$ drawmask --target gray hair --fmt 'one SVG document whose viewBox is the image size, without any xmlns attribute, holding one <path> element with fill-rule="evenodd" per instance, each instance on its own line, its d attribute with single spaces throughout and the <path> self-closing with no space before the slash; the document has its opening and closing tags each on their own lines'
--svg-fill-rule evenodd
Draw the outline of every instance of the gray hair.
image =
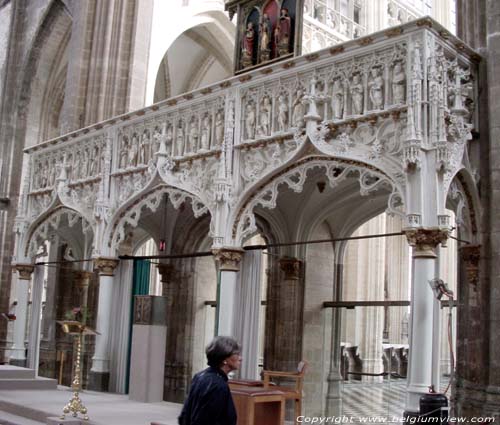
<svg viewBox="0 0 500 425">
<path fill-rule="evenodd" d="M 234 338 L 226 336 L 217 336 L 208 344 L 205 350 L 208 365 L 214 367 L 220 367 L 225 359 L 229 357 L 234 354 L 240 354 L 240 347 L 238 343 Z"/>
</svg>

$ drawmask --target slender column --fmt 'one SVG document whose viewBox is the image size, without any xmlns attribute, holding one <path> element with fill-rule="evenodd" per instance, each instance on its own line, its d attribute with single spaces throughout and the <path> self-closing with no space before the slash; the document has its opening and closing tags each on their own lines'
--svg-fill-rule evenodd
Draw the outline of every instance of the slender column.
<svg viewBox="0 0 500 425">
<path fill-rule="evenodd" d="M 303 290 L 303 281 L 302 276 L 303 262 L 297 258 L 284 256 L 279 259 L 279 265 L 281 272 L 279 288 L 276 322 L 278 329 L 275 335 L 276 345 L 275 352 L 276 370 L 294 370 L 297 364 L 302 358 L 302 339 L 303 307 L 304 303 Z"/>
<path fill-rule="evenodd" d="M 438 244 L 447 242 L 448 232 L 438 228 L 425 229 L 421 228 L 405 231 L 409 243 L 413 248 L 412 292 L 411 301 L 411 323 L 410 346 L 408 370 L 407 398 L 405 412 L 409 416 L 419 412 L 419 400 L 422 395 L 428 392 L 429 388 L 433 383 L 433 366 L 436 367 L 433 361 L 434 345 L 434 327 L 439 325 L 434 322 L 434 294 L 428 282 L 436 277 L 437 256 L 435 250 Z"/>
<path fill-rule="evenodd" d="M 16 288 L 16 299 L 17 303 L 15 311 L 16 319 L 14 324 L 13 341 L 9 362 L 11 364 L 24 367 L 26 363 L 25 346 L 25 335 L 27 319 L 28 305 L 28 296 L 31 277 L 34 268 L 34 264 L 18 264 L 13 265 L 18 275 L 12 274 L 13 283 L 12 286 Z"/>
<path fill-rule="evenodd" d="M 89 387 L 93 389 L 106 391 L 108 386 L 109 378 L 109 363 L 110 355 L 109 350 L 111 318 L 111 313 L 113 290 L 114 270 L 118 264 L 118 260 L 114 258 L 99 258 L 95 260 L 95 267 L 99 272 L 99 296 L 96 329 L 98 333 L 96 337 L 96 342 L 89 382 Z"/>
<path fill-rule="evenodd" d="M 236 287 L 237 275 L 243 255 L 243 250 L 236 248 L 222 248 L 213 250 L 216 265 L 220 274 L 220 280 L 218 294 L 218 300 L 217 335 L 234 335 L 235 330 L 234 321 L 235 314 L 234 309 L 236 301 Z"/>
<path fill-rule="evenodd" d="M 339 416 L 341 412 L 341 383 L 343 379 L 340 372 L 341 364 L 341 308 L 333 308 L 332 313 L 331 346 L 330 367 L 328 377 L 328 388 L 326 398 L 325 416 Z M 334 300 L 340 301 L 343 278 L 343 263 L 335 263 L 334 286 Z"/>
<path fill-rule="evenodd" d="M 79 301 L 79 305 L 82 310 L 86 310 L 87 306 L 88 293 L 88 289 L 92 275 L 91 272 L 79 270 L 74 272 L 75 280 L 74 282 L 75 286 L 78 290 L 80 298 Z"/>
<path fill-rule="evenodd" d="M 40 325 L 43 289 L 44 273 L 44 267 L 39 265 L 35 267 L 32 291 L 32 300 L 31 315 L 29 327 L 28 353 L 27 366 L 37 372 L 38 371 L 40 339 Z"/>
</svg>

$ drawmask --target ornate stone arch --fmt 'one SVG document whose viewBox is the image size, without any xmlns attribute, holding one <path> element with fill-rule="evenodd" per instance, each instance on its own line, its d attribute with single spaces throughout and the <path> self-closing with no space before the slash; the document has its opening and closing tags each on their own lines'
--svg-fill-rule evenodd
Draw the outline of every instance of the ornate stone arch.
<svg viewBox="0 0 500 425">
<path fill-rule="evenodd" d="M 309 170 L 316 168 L 324 168 L 329 185 L 333 188 L 350 176 L 357 173 L 361 194 L 367 194 L 385 185 L 390 191 L 388 202 L 388 211 L 392 213 L 403 214 L 398 208 L 404 203 L 403 192 L 398 184 L 385 173 L 374 166 L 359 161 L 316 155 L 312 155 L 299 160 L 271 176 L 256 189 L 240 200 L 234 209 L 230 220 L 231 230 L 231 239 L 237 243 L 241 243 L 248 233 L 255 231 L 256 227 L 253 210 L 257 205 L 271 209 L 275 208 L 278 194 L 278 187 L 284 184 L 297 193 L 302 191 Z"/>
<path fill-rule="evenodd" d="M 81 224 L 82 233 L 86 235 L 94 235 L 94 230 L 92 224 L 82 215 L 77 211 L 62 205 L 59 205 L 41 216 L 30 226 L 26 228 L 24 232 L 22 232 L 18 251 L 19 255 L 25 258 L 33 257 L 36 253 L 36 251 L 41 243 L 49 238 L 51 234 L 58 234 L 61 227 L 62 220 L 65 219 L 68 228 L 73 228 L 77 223 Z"/>
<path fill-rule="evenodd" d="M 446 194 L 446 206 L 454 211 L 456 215 L 456 224 L 459 231 L 459 235 L 461 239 L 467 240 L 471 243 L 478 243 L 480 220 L 481 213 L 479 196 L 474 178 L 467 169 L 462 168 L 449 180 L 451 181 Z"/>
<path fill-rule="evenodd" d="M 184 190 L 167 185 L 162 183 L 149 189 L 133 198 L 118 209 L 111 218 L 104 237 L 105 248 L 104 251 L 116 252 L 119 243 L 125 239 L 125 227 L 128 225 L 134 227 L 138 225 L 142 209 L 147 208 L 152 212 L 157 211 L 165 194 L 168 194 L 168 198 L 175 209 L 178 209 L 186 200 L 190 199 L 194 216 L 197 218 L 208 212 L 213 216 L 212 211 L 195 195 Z"/>
</svg>

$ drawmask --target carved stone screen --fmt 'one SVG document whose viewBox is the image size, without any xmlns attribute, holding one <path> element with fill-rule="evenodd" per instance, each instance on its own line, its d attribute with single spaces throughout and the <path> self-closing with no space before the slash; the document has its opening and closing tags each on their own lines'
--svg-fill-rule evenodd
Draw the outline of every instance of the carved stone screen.
<svg viewBox="0 0 500 425">
<path fill-rule="evenodd" d="M 302 10 L 302 0 L 234 0 L 226 3 L 226 8 L 229 12 L 231 18 L 237 12 L 237 29 L 235 49 L 235 74 L 244 71 L 294 56 L 300 55 L 300 49 Z"/>
</svg>

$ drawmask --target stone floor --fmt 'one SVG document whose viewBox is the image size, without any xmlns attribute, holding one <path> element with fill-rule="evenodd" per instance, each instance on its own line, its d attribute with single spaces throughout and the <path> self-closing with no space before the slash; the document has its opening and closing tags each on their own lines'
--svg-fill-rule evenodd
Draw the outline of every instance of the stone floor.
<svg viewBox="0 0 500 425">
<path fill-rule="evenodd" d="M 407 380 L 397 379 L 390 382 L 386 381 L 382 383 L 372 384 L 368 384 L 360 382 L 353 382 L 345 383 L 343 387 L 342 408 L 342 415 L 351 418 L 352 422 L 359 422 L 360 418 L 371 417 L 383 417 L 387 418 L 389 422 L 396 422 L 397 418 L 401 418 L 405 407 L 406 391 Z M 448 384 L 448 379 L 443 378 L 441 384 L 440 392 L 444 392 Z M 446 394 L 449 396 L 450 391 Z"/>
<path fill-rule="evenodd" d="M 90 417 L 89 425 L 148 425 L 152 422 L 158 421 L 167 425 L 177 425 L 177 419 L 182 405 L 168 402 L 152 403 L 142 403 L 129 400 L 127 395 L 123 395 L 85 391 L 81 396 L 81 400 L 88 409 L 88 413 Z M 62 413 L 62 409 L 72 396 L 72 392 L 66 387 L 59 386 L 57 390 L 22 390 L 10 391 L 6 390 L 0 391 L 0 424 L 32 425 L 45 423 L 46 418 L 50 416 L 58 416 Z M 30 421 L 23 422 L 23 417 Z"/>
<path fill-rule="evenodd" d="M 166 402 L 146 404 L 129 400 L 127 395 L 105 394 L 96 392 L 86 391 L 80 397 L 88 409 L 90 418 L 89 425 L 148 425 L 152 422 L 159 422 L 166 425 L 175 425 L 182 405 Z M 396 418 L 400 418 L 404 409 L 406 380 L 395 380 L 378 384 L 354 383 L 345 383 L 343 389 L 342 415 L 351 418 L 349 422 L 360 422 L 361 417 L 386 417 L 390 423 Z M 36 425 L 45 424 L 45 418 L 49 416 L 59 416 L 64 406 L 73 395 L 68 388 L 59 386 L 57 390 L 20 390 L 12 391 L 4 390 L 0 391 L 0 425 Z M 443 382 L 441 390 L 446 388 L 447 382 Z"/>
</svg>

